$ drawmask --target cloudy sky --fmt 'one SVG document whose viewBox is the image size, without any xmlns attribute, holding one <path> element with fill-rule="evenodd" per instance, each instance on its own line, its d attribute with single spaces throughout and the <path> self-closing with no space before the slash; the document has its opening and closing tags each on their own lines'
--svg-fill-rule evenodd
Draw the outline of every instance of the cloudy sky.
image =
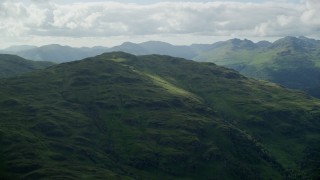
<svg viewBox="0 0 320 180">
<path fill-rule="evenodd" d="M 116 1 L 96 0 L 13 0 L 0 0 L 0 48 L 21 44 L 42 45 L 55 43 L 74 46 L 93 46 L 97 45 L 110 46 L 118 45 L 125 41 L 138 42 L 153 40 L 165 41 L 175 44 L 209 43 L 232 38 L 247 38 L 255 41 L 263 39 L 271 41 L 284 36 L 305 36 L 320 39 L 320 0 L 276 0 L 272 1 L 260 0 L 210 0 L 190 0 L 186 1 L 178 0 L 163 1 L 157 0 L 120 0 Z"/>
</svg>

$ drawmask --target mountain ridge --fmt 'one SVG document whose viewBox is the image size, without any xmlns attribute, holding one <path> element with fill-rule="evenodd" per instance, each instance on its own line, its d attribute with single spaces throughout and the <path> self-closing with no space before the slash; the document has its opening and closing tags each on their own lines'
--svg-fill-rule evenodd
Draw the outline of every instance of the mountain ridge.
<svg viewBox="0 0 320 180">
<path fill-rule="evenodd" d="M 158 178 L 163 179 L 192 179 L 203 178 L 246 179 L 285 178 L 318 177 L 319 173 L 313 169 L 319 166 L 308 161 L 318 149 L 312 145 L 320 141 L 319 129 L 320 111 L 320 101 L 300 92 L 289 90 L 272 83 L 247 78 L 233 70 L 220 67 L 212 63 L 203 63 L 162 55 L 150 55 L 136 56 L 121 52 L 112 52 L 82 60 L 64 63 L 18 77 L 1 80 L 0 95 L 1 118 L 0 141 L 5 161 L 6 168 L 0 171 L 25 179 L 46 178 L 64 178 L 73 179 L 86 178 L 103 179 L 107 178 L 142 179 Z"/>
<path fill-rule="evenodd" d="M 38 60 L 43 59 L 59 62 L 71 61 L 81 59 L 86 57 L 98 55 L 104 52 L 123 51 L 137 55 L 159 54 L 185 58 L 205 62 L 213 62 L 219 65 L 234 69 L 247 76 L 259 79 L 271 81 L 280 84 L 289 88 L 298 89 L 305 91 L 316 97 L 320 97 L 318 91 L 320 88 L 319 75 L 320 77 L 320 41 L 302 36 L 298 37 L 288 36 L 271 43 L 267 41 L 262 41 L 255 43 L 246 39 L 242 40 L 236 38 L 211 44 L 195 44 L 188 46 L 176 46 L 168 43 L 156 41 L 150 41 L 142 43 L 133 43 L 127 42 L 111 48 L 98 47 L 88 48 L 76 48 L 59 46 L 55 48 L 41 47 L 34 49 L 16 52 L 14 53 L 29 59 L 34 59 Z"/>
<path fill-rule="evenodd" d="M 220 65 L 234 69 L 249 77 L 271 81 L 280 84 L 289 88 L 300 89 L 305 91 L 316 97 L 320 97 L 317 91 L 320 86 L 319 82 L 320 68 L 320 41 L 303 37 L 291 37 L 289 36 L 278 40 L 271 44 L 267 43 L 265 46 L 250 50 L 245 48 L 241 48 L 234 50 L 227 46 L 223 46 L 219 48 L 214 48 L 211 50 L 206 52 L 195 58 L 198 61 L 202 61 L 213 62 Z"/>
<path fill-rule="evenodd" d="M 2 78 L 6 77 L 10 77 L 37 70 L 49 67 L 50 66 L 54 65 L 54 63 L 42 61 L 35 61 L 27 60 L 15 55 L 5 54 L 0 54 L 0 77 Z"/>
</svg>

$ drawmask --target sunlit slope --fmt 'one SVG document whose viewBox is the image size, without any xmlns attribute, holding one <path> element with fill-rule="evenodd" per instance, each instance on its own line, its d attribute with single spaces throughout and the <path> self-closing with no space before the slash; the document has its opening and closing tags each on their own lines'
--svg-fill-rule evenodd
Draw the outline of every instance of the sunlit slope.
<svg viewBox="0 0 320 180">
<path fill-rule="evenodd" d="M 54 66 L 47 69 L 19 77 L 2 80 L 0 88 L 0 115 L 1 161 L 0 165 L 3 176 L 30 179 L 53 178 L 76 179 L 237 179 L 279 179 L 289 177 L 318 177 L 319 163 L 310 162 L 310 156 L 319 157 L 315 144 L 319 144 L 319 128 L 320 102 L 299 92 L 290 91 L 270 83 L 245 78 L 234 71 L 216 66 L 210 63 L 200 63 L 172 57 L 155 55 L 149 56 L 136 56 L 119 52 L 105 54 L 83 60 Z"/>
</svg>

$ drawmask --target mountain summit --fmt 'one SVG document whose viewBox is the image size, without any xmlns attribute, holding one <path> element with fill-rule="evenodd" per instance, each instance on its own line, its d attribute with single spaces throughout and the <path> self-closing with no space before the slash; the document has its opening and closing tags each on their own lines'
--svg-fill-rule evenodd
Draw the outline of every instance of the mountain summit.
<svg viewBox="0 0 320 180">
<path fill-rule="evenodd" d="M 200 63 L 175 57 L 155 55 L 137 56 L 121 52 L 113 52 L 82 60 L 62 64 L 21 76 L 1 80 L 0 95 L 1 118 L 0 123 L 0 171 L 2 177 L 26 179 L 164 179 L 257 179 L 314 178 L 319 177 L 319 161 L 313 161 L 319 159 L 320 125 L 320 101 L 300 92 L 288 90 L 272 83 L 247 78 L 232 70 L 217 66 L 212 63 Z"/>
<path fill-rule="evenodd" d="M 249 47 L 238 46 L 235 48 L 234 44 L 248 44 L 243 40 L 232 40 L 216 43 L 216 46 L 213 45 L 211 49 L 194 58 L 199 61 L 213 62 L 220 65 L 234 69 L 246 76 L 271 81 L 282 85 L 289 88 L 304 90 L 314 96 L 320 97 L 320 41 L 303 37 L 293 37 L 289 36 L 280 39 L 271 44 L 267 42 L 262 45 L 261 42 L 253 45 L 249 42 Z M 234 41 L 233 46 L 230 46 L 230 41 Z"/>
</svg>

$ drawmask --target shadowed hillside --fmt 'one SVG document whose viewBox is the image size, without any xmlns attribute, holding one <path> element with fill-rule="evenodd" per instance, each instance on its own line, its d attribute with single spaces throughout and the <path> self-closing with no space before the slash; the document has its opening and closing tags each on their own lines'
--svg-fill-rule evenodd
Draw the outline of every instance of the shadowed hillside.
<svg viewBox="0 0 320 180">
<path fill-rule="evenodd" d="M 28 179 L 54 178 L 71 179 L 251 179 L 295 179 L 319 177 L 319 146 L 314 146 L 320 143 L 320 101 L 310 97 L 301 92 L 288 90 L 268 82 L 249 79 L 232 70 L 223 68 L 210 63 L 199 63 L 174 57 L 157 55 L 137 56 L 120 52 L 102 54 L 95 57 L 54 66 L 47 69 L 27 74 L 23 76 L 1 80 L 0 93 L 0 142 L 2 154 L 0 166 L 0 173 L 6 176 Z"/>
<path fill-rule="evenodd" d="M 27 60 L 17 56 L 16 55 L 0 54 L 0 77 L 8 77 L 17 75 L 33 71 L 39 69 L 43 69 L 50 66 L 54 65 L 54 63 L 49 62 L 35 61 Z"/>
</svg>

